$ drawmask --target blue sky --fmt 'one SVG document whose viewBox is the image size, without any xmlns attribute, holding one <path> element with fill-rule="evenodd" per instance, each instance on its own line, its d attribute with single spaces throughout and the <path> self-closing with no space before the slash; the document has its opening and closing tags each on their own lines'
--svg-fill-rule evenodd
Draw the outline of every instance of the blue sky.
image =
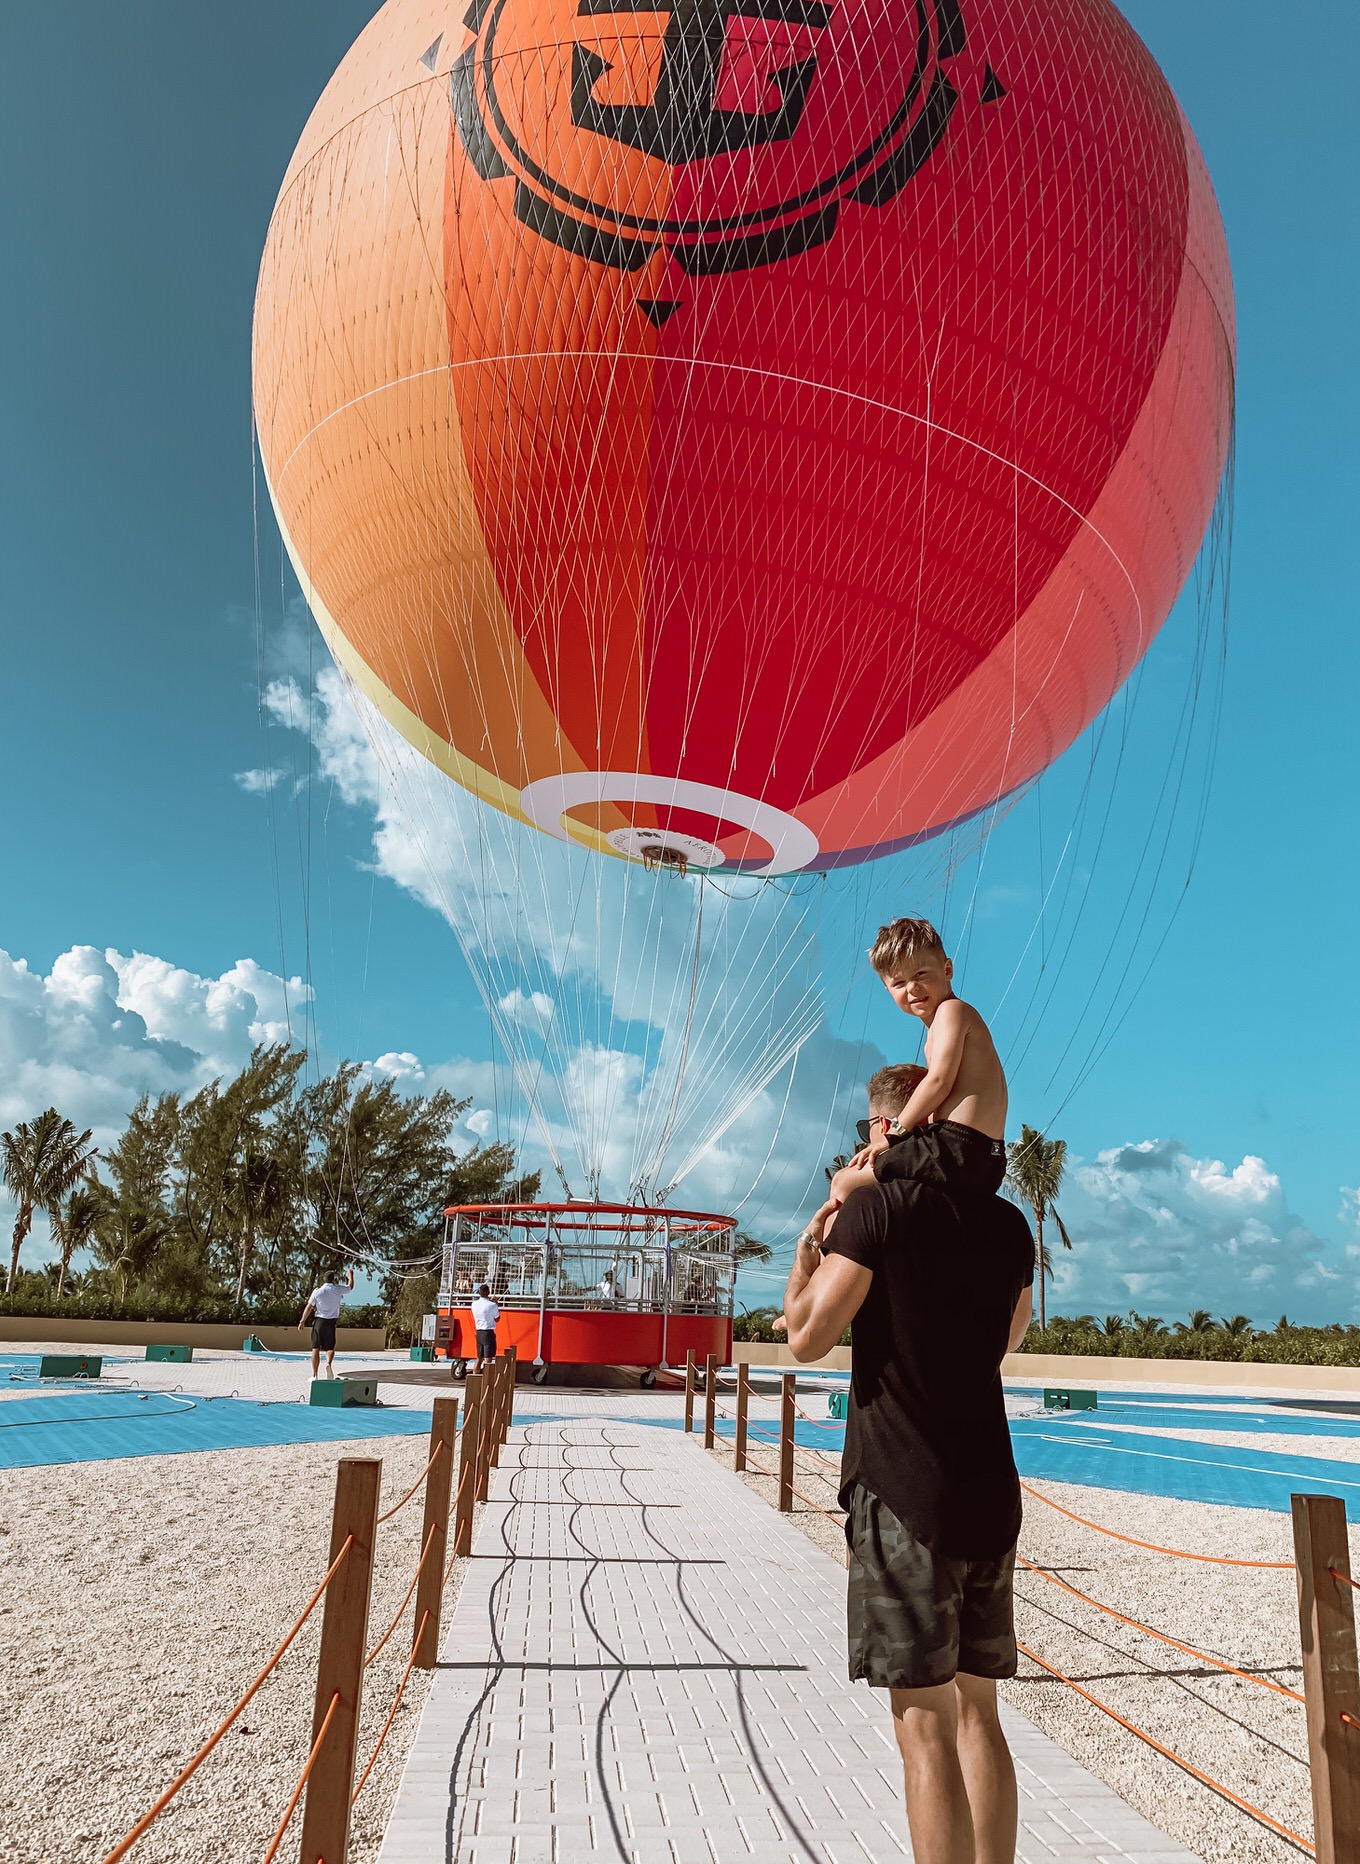
<svg viewBox="0 0 1360 1864">
<path fill-rule="evenodd" d="M 278 182 L 310 105 L 372 8 L 352 0 L 208 8 L 85 1 L 9 20 L 0 112 L 12 286 L 0 299 L 0 340 L 9 363 L 1 455 L 6 695 L 0 764 L 9 805 L 0 940 L 14 972 L 0 988 L 0 1115 L 8 1123 L 52 1099 L 104 1127 L 143 1087 L 235 1062 L 252 1029 L 286 1027 L 299 1005 L 270 978 L 306 977 L 325 1054 L 418 1056 L 424 1079 L 452 1078 L 489 1108 L 487 1023 L 440 916 L 374 866 L 372 803 L 324 764 L 334 750 L 261 714 L 259 615 L 269 672 L 319 670 L 325 653 L 293 624 L 266 501 L 258 515 L 263 592 L 258 610 L 249 399 L 249 318 L 258 255 Z M 1081 1162 L 1066 1215 L 1084 1244 L 1058 1278 L 1057 1307 L 1193 1306 L 1359 1318 L 1347 1249 L 1355 1245 L 1357 984 L 1354 952 L 1357 640 L 1353 539 L 1356 498 L 1356 13 L 1333 0 L 1292 33 L 1266 0 L 1128 0 L 1125 10 L 1162 65 L 1200 138 L 1227 225 L 1239 312 L 1237 480 L 1229 639 L 1212 799 L 1192 880 L 1159 950 L 1184 869 L 1181 841 L 1158 886 L 1134 970 L 1156 961 L 1108 1048 L 1083 1078 L 1090 1027 L 1079 1023 L 1102 958 L 1130 930 L 1118 883 L 1151 816 L 1159 744 L 1189 677 L 1195 616 L 1183 603 L 1150 656 L 1102 862 L 1068 957 L 1045 970 L 1039 1035 L 1013 1062 L 1014 1114 L 1063 1134 Z M 987 1009 L 1037 922 L 1045 869 L 1036 854 L 1041 809 L 1048 857 L 1080 794 L 1080 750 L 996 833 L 977 885 L 960 982 Z M 778 1243 L 816 1169 L 817 1079 L 797 1088 L 802 1120 L 747 1212 Z M 831 939 L 833 1034 L 896 1055 L 900 1018 Z M 306 782 L 272 807 L 237 775 L 281 764 Z M 973 870 L 964 870 L 949 899 L 956 934 Z"/>
</svg>

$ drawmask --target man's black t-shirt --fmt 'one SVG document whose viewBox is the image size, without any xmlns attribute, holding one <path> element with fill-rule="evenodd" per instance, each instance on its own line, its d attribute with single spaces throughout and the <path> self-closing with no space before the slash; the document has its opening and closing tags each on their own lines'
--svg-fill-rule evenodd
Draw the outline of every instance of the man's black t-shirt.
<svg viewBox="0 0 1360 1864">
<path fill-rule="evenodd" d="M 1034 1275 L 1034 1246 L 1028 1223 L 1017 1207 L 1001 1198 L 909 1178 L 857 1189 L 847 1198 L 825 1250 L 872 1270 L 873 1284 L 852 1323 L 852 1378 L 842 1471 L 842 1506 L 856 1481 L 872 1492 L 925 1544 L 950 1557 L 981 1560 L 1005 1553 L 1018 1537 L 1020 1497 L 999 1372 L 1016 1303 Z"/>
</svg>

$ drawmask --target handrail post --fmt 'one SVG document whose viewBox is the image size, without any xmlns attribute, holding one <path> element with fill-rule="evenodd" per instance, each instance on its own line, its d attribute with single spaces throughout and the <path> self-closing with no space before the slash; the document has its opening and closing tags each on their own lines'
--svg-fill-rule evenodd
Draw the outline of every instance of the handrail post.
<svg viewBox="0 0 1360 1864">
<path fill-rule="evenodd" d="M 415 1600 L 415 1623 L 418 1628 L 414 1659 L 416 1668 L 431 1669 L 435 1666 L 439 1642 L 441 1605 L 449 1520 L 449 1508 L 459 1401 L 455 1398 L 435 1398 L 433 1409 L 430 1438 L 431 1463 L 426 1478 L 420 1557 L 426 1561 L 419 1574 Z"/>
<path fill-rule="evenodd" d="M 740 1360 L 737 1366 L 736 1419 L 734 1441 L 734 1473 L 743 1473 L 747 1466 L 747 1423 L 750 1387 L 750 1369 L 748 1360 Z"/>
<path fill-rule="evenodd" d="M 473 1515 L 477 1497 L 483 1406 L 483 1374 L 470 1371 L 464 1385 L 464 1419 L 460 1442 L 459 1467 L 455 1505 L 454 1554 L 457 1558 L 470 1555 Z"/>
<path fill-rule="evenodd" d="M 325 1864 L 346 1864 L 356 1743 L 359 1720 L 381 1473 L 381 1459 L 343 1458 L 337 1465 L 329 1559 L 333 1564 L 348 1538 L 350 1549 L 328 1585 L 324 1602 L 312 1731 L 315 1743 L 334 1698 L 338 1697 L 330 1725 L 318 1749 L 307 1784 L 302 1827 L 302 1857 Z"/>
<path fill-rule="evenodd" d="M 691 1433 L 693 1429 L 694 1393 L 695 1389 L 695 1363 L 694 1352 L 691 1348 L 686 1351 L 684 1406 L 684 1433 Z"/>
<path fill-rule="evenodd" d="M 781 1374 L 781 1400 L 779 1442 L 778 1508 L 782 1512 L 793 1512 L 793 1483 L 796 1374 L 789 1372 Z"/>
<path fill-rule="evenodd" d="M 1350 1573 L 1345 1504 L 1340 1498 L 1317 1494 L 1291 1496 L 1317 1864 L 1355 1864 L 1360 1857 L 1360 1702 L 1353 1589 L 1346 1581 Z"/>
<path fill-rule="evenodd" d="M 482 1409 L 477 1447 L 475 1500 L 479 1503 L 485 1503 L 488 1494 L 498 1395 L 497 1373 L 493 1362 L 491 1368 L 482 1374 L 484 1383 Z"/>
<path fill-rule="evenodd" d="M 507 1347 L 505 1356 L 507 1363 L 504 1415 L 501 1434 L 502 1444 L 506 1443 L 513 1421 L 513 1413 L 517 1376 L 517 1349 L 513 1344 Z"/>
<path fill-rule="evenodd" d="M 488 1416 L 489 1424 L 486 1459 L 488 1468 L 499 1466 L 499 1453 L 504 1434 L 503 1424 L 506 1358 L 499 1356 L 492 1362 L 491 1375 L 490 1409 Z"/>
<path fill-rule="evenodd" d="M 705 1368 L 704 1439 L 704 1448 L 709 1449 L 713 1448 L 715 1435 L 715 1417 L 718 1357 L 711 1352 L 706 1355 Z"/>
</svg>

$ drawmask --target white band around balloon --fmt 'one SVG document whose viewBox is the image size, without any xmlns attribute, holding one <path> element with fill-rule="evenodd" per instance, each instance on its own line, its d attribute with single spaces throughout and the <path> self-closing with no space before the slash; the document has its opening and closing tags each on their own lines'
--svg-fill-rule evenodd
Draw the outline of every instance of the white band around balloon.
<svg viewBox="0 0 1360 1864">
<path fill-rule="evenodd" d="M 520 807 L 534 826 L 561 840 L 571 839 L 561 820 L 568 810 L 590 804 L 637 802 L 657 806 L 688 809 L 734 824 L 759 836 L 771 846 L 771 858 L 761 867 L 745 870 L 763 877 L 795 872 L 807 867 L 820 851 L 817 838 L 801 821 L 772 805 L 719 787 L 653 774 L 610 771 L 569 772 L 537 779 L 520 792 Z"/>
</svg>

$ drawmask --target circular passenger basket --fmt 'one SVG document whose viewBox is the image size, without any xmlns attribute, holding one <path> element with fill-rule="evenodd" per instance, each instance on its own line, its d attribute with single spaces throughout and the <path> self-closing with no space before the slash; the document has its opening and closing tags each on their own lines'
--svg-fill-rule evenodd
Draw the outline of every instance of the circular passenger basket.
<svg viewBox="0 0 1360 1864">
<path fill-rule="evenodd" d="M 464 1370 L 477 1351 L 471 1303 L 484 1286 L 500 1311 L 496 1329 L 498 1352 L 513 1345 L 519 1362 L 532 1365 L 535 1382 L 544 1383 L 553 1364 L 638 1368 L 643 1386 L 654 1385 L 657 1372 L 715 1352 L 724 1364 L 730 1359 L 736 1224 L 729 1216 L 649 1206 L 572 1202 L 555 1204 L 477 1204 L 448 1207 L 436 1333 L 436 1354 Z"/>
</svg>

